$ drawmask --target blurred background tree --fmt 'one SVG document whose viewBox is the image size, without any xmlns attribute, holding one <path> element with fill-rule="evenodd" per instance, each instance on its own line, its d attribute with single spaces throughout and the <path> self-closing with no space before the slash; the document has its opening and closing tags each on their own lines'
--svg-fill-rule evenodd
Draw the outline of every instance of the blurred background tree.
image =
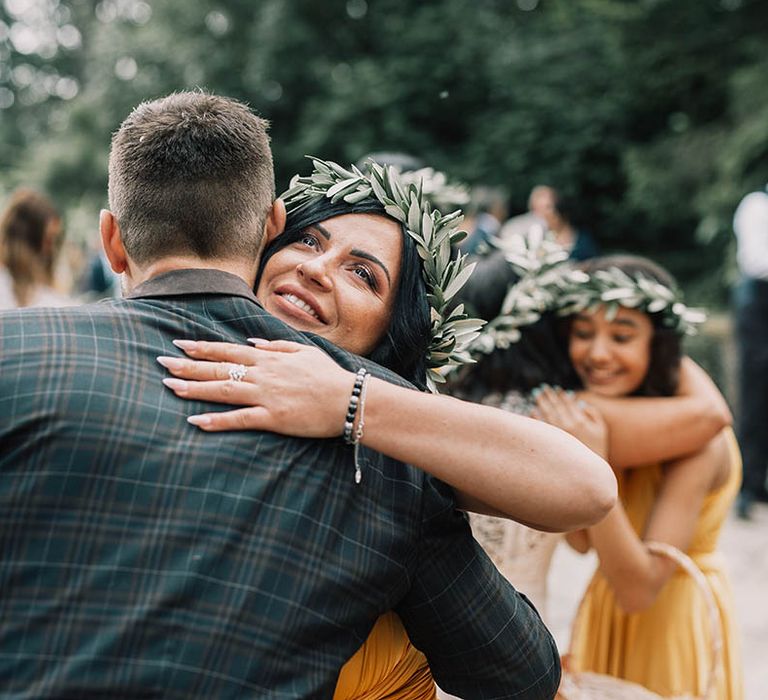
<svg viewBox="0 0 768 700">
<path fill-rule="evenodd" d="M 240 98 L 271 121 L 279 188 L 294 172 L 306 170 L 305 153 L 350 162 L 372 151 L 404 151 L 466 183 L 501 186 L 508 192 L 511 214 L 522 211 L 533 184 L 552 184 L 575 204 L 575 221 L 591 230 L 606 250 L 634 250 L 657 258 L 681 278 L 696 303 L 724 303 L 732 266 L 731 216 L 740 197 L 768 182 L 768 59 L 764 49 L 768 4 L 757 0 L 325 0 L 4 0 L 0 6 L 0 196 L 21 183 L 46 189 L 66 211 L 70 236 L 93 236 L 98 208 L 106 204 L 106 162 L 110 135 L 137 102 L 176 90 L 198 87 Z"/>
</svg>

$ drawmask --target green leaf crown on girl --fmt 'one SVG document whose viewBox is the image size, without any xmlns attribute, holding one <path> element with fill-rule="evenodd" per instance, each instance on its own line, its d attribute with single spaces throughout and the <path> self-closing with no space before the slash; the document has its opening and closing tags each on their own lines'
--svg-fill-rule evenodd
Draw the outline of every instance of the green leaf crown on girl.
<svg viewBox="0 0 768 700">
<path fill-rule="evenodd" d="M 707 316 L 702 310 L 689 308 L 683 303 L 681 290 L 667 287 L 641 273 L 629 274 L 616 267 L 597 271 L 591 274 L 575 268 L 568 262 L 568 253 L 542 227 L 532 227 L 527 233 L 494 242 L 520 278 L 508 288 L 499 315 L 490 321 L 472 344 L 472 353 L 489 353 L 498 348 L 505 348 L 520 339 L 520 328 L 535 323 L 544 313 L 553 312 L 562 317 L 606 305 L 608 318 L 613 318 L 621 306 L 652 314 L 661 313 L 663 325 L 683 335 L 693 335 Z"/>
<path fill-rule="evenodd" d="M 421 261 L 430 309 L 432 339 L 427 352 L 427 384 L 432 391 L 436 391 L 436 385 L 445 381 L 444 375 L 454 367 L 472 361 L 469 350 L 484 322 L 466 315 L 462 304 L 454 306 L 451 302 L 470 277 L 475 264 L 467 264 L 467 256 L 460 254 L 452 260 L 452 245 L 463 239 L 467 233 L 458 229 L 463 217 L 460 209 L 445 215 L 432 207 L 421 182 L 406 184 L 396 169 L 371 162 L 369 176 L 353 165 L 349 170 L 333 162 L 310 157 L 314 167 L 310 176 L 294 176 L 288 190 L 281 195 L 289 214 L 322 197 L 335 202 L 342 200 L 352 205 L 372 197 L 380 202 L 387 214 L 401 223 L 416 246 Z"/>
</svg>

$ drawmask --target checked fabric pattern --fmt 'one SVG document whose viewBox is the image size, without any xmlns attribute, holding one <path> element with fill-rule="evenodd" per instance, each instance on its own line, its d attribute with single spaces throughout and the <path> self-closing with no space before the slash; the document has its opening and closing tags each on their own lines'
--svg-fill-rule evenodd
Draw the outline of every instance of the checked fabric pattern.
<svg viewBox="0 0 768 700">
<path fill-rule="evenodd" d="M 241 342 L 250 336 L 311 342 L 264 312 L 243 282 L 225 273 L 185 270 L 156 277 L 128 299 L 60 310 L 44 309 L 0 313 L 0 698 L 331 698 L 339 668 L 360 646 L 380 612 L 396 609 L 415 644 L 427 654 L 439 684 L 466 697 L 548 698 L 559 677 L 556 648 L 533 608 L 500 577 L 471 537 L 465 517 L 455 512 L 450 489 L 413 468 L 364 449 L 363 483 L 355 485 L 352 449 L 339 440 L 302 440 L 255 432 L 207 434 L 186 423 L 186 416 L 215 406 L 179 400 L 160 383 L 166 372 L 154 361 L 158 354 L 180 354 L 170 342 L 176 337 Z M 346 367 L 356 370 L 363 361 L 326 344 L 324 348 Z M 375 374 L 396 381 L 382 369 L 367 365 Z"/>
</svg>

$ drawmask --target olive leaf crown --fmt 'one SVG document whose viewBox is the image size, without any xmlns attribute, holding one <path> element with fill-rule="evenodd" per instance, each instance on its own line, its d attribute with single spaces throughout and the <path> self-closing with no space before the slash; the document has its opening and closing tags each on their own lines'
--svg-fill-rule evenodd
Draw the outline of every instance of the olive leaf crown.
<svg viewBox="0 0 768 700">
<path fill-rule="evenodd" d="M 496 239 L 493 244 L 502 251 L 507 261 L 519 276 L 518 280 L 509 286 L 499 314 L 486 325 L 471 346 L 471 353 L 489 353 L 498 348 L 506 348 L 521 338 L 520 328 L 533 324 L 548 312 L 554 312 L 561 317 L 606 305 L 608 319 L 615 317 L 620 305 L 652 314 L 660 313 L 663 326 L 681 334 L 694 335 L 699 324 L 706 320 L 706 314 L 701 310 L 687 307 L 683 302 L 680 290 L 668 287 L 639 272 L 629 274 L 615 266 L 588 274 L 572 267 L 568 260 L 568 252 L 554 240 L 554 236 L 540 227 L 532 227 L 528 232 L 505 239 Z"/>
<path fill-rule="evenodd" d="M 585 310 L 591 310 L 603 304 L 606 308 L 606 316 L 609 320 L 615 317 L 619 307 L 634 309 L 650 314 L 660 314 L 662 326 L 682 335 L 696 335 L 698 325 L 704 322 L 707 317 L 705 310 L 685 306 L 681 289 L 668 287 L 640 271 L 628 273 L 617 267 L 610 267 L 604 270 L 596 270 L 587 275 L 587 279 L 571 286 L 559 300 L 557 313 L 562 316 L 570 315 Z"/>
<path fill-rule="evenodd" d="M 554 236 L 539 226 L 532 226 L 527 232 L 505 238 L 497 238 L 492 241 L 493 246 L 502 251 L 506 260 L 519 277 L 508 288 L 502 303 L 499 315 L 487 323 L 482 332 L 474 341 L 471 349 L 472 353 L 490 353 L 497 348 L 504 349 L 521 338 L 520 328 L 535 323 L 544 313 L 557 309 L 560 298 L 577 284 L 586 281 L 586 274 L 567 265 L 568 252 L 554 240 Z"/>
<path fill-rule="evenodd" d="M 395 168 L 370 161 L 370 174 L 365 174 L 354 165 L 348 170 L 335 163 L 310 156 L 314 167 L 309 176 L 294 176 L 287 191 L 281 195 L 289 214 L 324 197 L 335 203 L 341 200 L 353 205 L 367 199 L 377 199 L 388 215 L 402 224 L 409 237 L 414 241 L 420 259 L 430 307 L 431 341 L 427 351 L 427 384 L 431 391 L 437 391 L 437 384 L 445 382 L 445 375 L 453 367 L 473 361 L 468 349 L 484 323 L 481 319 L 469 318 L 464 312 L 464 305 L 453 306 L 451 302 L 469 278 L 475 263 L 467 264 L 467 256 L 460 254 L 452 260 L 452 245 L 463 239 L 466 233 L 457 229 L 463 218 L 460 209 L 444 215 L 431 206 L 421 182 L 406 184 Z"/>
</svg>

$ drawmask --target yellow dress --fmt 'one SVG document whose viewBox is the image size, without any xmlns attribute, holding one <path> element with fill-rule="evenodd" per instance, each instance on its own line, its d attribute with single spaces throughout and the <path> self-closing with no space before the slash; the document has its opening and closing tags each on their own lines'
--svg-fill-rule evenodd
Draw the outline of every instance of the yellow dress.
<svg viewBox="0 0 768 700">
<path fill-rule="evenodd" d="M 333 699 L 338 700 L 425 700 L 436 700 L 435 685 L 425 656 L 412 645 L 399 617 L 394 612 L 387 612 L 378 619 L 365 642 L 341 669 Z"/>
<path fill-rule="evenodd" d="M 666 584 L 651 607 L 639 613 L 627 614 L 617 605 L 613 592 L 598 570 L 588 586 L 575 626 L 576 634 L 571 646 L 573 669 L 603 673 L 635 682 L 663 696 L 703 692 L 711 665 L 711 642 L 705 603 L 693 580 L 679 569 Z M 703 571 L 711 587 L 720 615 L 723 636 L 722 669 L 716 682 L 715 700 L 742 700 L 743 694 L 739 637 L 735 627 L 733 597 L 721 554 L 716 551 L 720 531 L 739 488 L 741 480 L 741 459 L 735 439 L 731 433 L 731 472 L 726 483 L 706 496 L 687 553 Z M 641 534 L 654 504 L 663 476 L 660 466 L 624 471 L 619 478 L 620 497 L 635 531 Z"/>
</svg>

